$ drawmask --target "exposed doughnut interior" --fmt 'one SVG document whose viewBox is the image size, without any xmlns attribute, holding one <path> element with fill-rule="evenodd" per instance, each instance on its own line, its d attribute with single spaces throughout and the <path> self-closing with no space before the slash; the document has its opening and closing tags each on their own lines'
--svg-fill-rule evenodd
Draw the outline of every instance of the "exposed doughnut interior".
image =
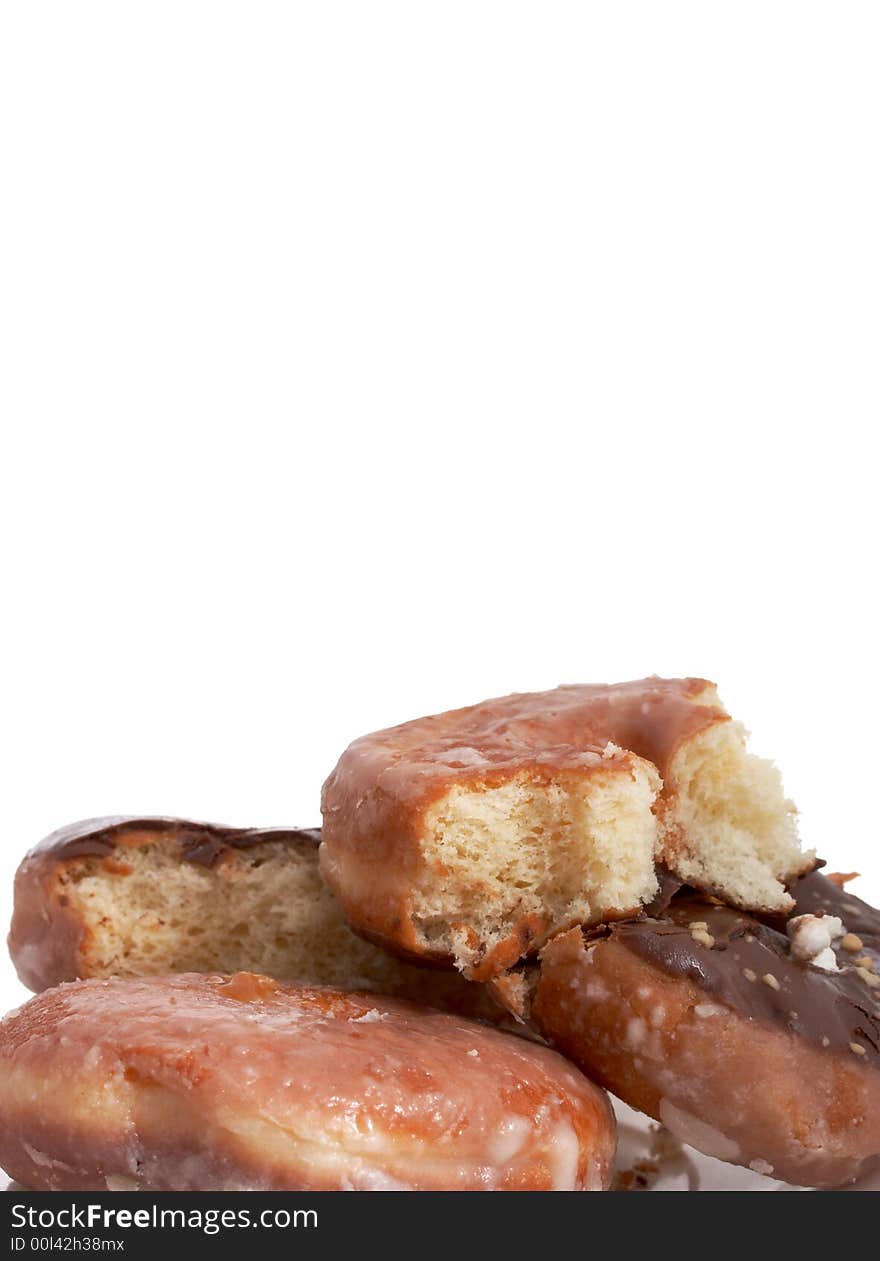
<svg viewBox="0 0 880 1261">
<path fill-rule="evenodd" d="M 794 804 L 785 797 L 776 765 L 747 752 L 745 732 L 741 724 L 730 721 L 715 725 L 690 739 L 675 755 L 664 785 L 671 805 L 661 836 L 661 856 L 684 882 L 715 892 L 734 905 L 755 910 L 787 910 L 794 904 L 784 885 L 813 866 L 814 854 L 800 850 Z"/>
<path fill-rule="evenodd" d="M 413 893 L 413 923 L 427 949 L 452 955 L 458 967 L 467 970 L 517 932 L 517 926 L 530 920 L 539 926 L 533 947 L 573 923 L 589 923 L 610 915 L 631 912 L 653 896 L 657 888 L 654 861 L 656 822 L 651 808 L 660 782 L 650 764 L 636 760 L 584 776 L 570 774 L 538 783 L 522 773 L 501 784 L 489 787 L 455 785 L 426 813 L 422 850 L 422 875 Z"/>
<path fill-rule="evenodd" d="M 172 972 L 254 971 L 289 980 L 406 994 L 431 1002 L 443 986 L 477 990 L 455 975 L 441 976 L 402 963 L 353 934 L 318 872 L 316 847 L 273 840 L 240 852 L 210 868 L 181 860 L 175 839 L 158 837 L 148 843 L 120 847 L 110 862 L 99 857 L 81 858 L 67 865 L 61 878 L 65 895 L 87 926 L 87 976 L 144 976 Z"/>
</svg>

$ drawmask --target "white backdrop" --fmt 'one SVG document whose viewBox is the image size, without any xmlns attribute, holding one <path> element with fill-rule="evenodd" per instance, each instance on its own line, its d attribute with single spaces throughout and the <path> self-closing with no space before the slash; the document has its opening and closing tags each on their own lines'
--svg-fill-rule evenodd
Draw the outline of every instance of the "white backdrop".
<svg viewBox="0 0 880 1261">
<path fill-rule="evenodd" d="M 663 673 L 707 674 L 782 768 L 809 843 L 880 891 L 874 783 L 878 703 L 876 590 L 880 179 L 877 160 L 879 12 L 875 4 L 757 3 L 340 3 L 12 3 L 0 10 L 2 419 L 2 834 L 0 916 L 8 921 L 12 874 L 25 849 L 62 822 L 104 812 L 176 813 L 240 824 L 316 823 L 320 784 L 348 739 L 381 725 L 508 691 Z M 9 964 L 0 966 L 2 1006 L 23 997 Z"/>
</svg>

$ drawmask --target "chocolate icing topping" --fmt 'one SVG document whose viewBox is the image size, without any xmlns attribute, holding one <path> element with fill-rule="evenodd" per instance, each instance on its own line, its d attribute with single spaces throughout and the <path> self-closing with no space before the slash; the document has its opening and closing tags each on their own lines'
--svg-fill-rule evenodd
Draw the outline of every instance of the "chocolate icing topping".
<svg viewBox="0 0 880 1261">
<path fill-rule="evenodd" d="M 658 885 L 658 891 L 654 898 L 645 908 L 645 913 L 649 916 L 655 917 L 660 915 L 666 910 L 673 898 L 682 889 L 682 881 L 670 871 L 664 863 L 656 863 L 655 868 Z"/>
<path fill-rule="evenodd" d="M 880 958 L 880 911 L 842 888 L 832 880 L 815 872 L 797 881 L 791 891 L 796 901 L 795 915 L 806 914 L 829 914 L 841 919 L 847 931 L 862 938 L 868 953 L 875 954 Z"/>
<path fill-rule="evenodd" d="M 839 939 L 834 948 L 840 972 L 827 972 L 791 957 L 787 935 L 753 917 L 707 900 L 688 888 L 674 896 L 665 911 L 655 917 L 610 925 L 603 933 L 672 975 L 690 979 L 720 1002 L 753 1019 L 776 1024 L 823 1047 L 853 1054 L 852 1043 L 864 1048 L 865 1063 L 880 1064 L 880 987 L 872 987 L 858 970 L 855 958 L 870 955 L 880 975 L 880 912 L 851 895 L 816 871 L 796 882 L 791 890 L 797 904 L 793 914 L 827 914 L 840 917 L 846 930 L 861 937 L 864 948 L 855 955 L 843 948 Z M 702 922 L 715 944 L 708 946 L 693 936 L 689 925 Z"/>
<path fill-rule="evenodd" d="M 181 859 L 206 867 L 214 866 L 229 850 L 245 850 L 268 841 L 306 841 L 317 846 L 321 838 L 320 829 L 258 829 L 234 828 L 168 817 L 110 816 L 85 820 L 62 828 L 46 838 L 31 851 L 31 855 L 63 859 L 88 856 L 106 857 L 112 855 L 119 845 L 135 833 L 153 833 L 178 841 Z"/>
</svg>

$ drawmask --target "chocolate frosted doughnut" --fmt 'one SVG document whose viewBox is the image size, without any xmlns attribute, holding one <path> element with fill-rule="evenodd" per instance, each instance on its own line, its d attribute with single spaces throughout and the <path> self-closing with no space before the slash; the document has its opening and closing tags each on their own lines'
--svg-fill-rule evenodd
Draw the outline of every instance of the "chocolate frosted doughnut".
<svg viewBox="0 0 880 1261">
<path fill-rule="evenodd" d="M 242 829 L 165 817 L 121 817 L 86 820 L 56 831 L 30 852 L 17 871 L 9 949 L 22 982 L 36 992 L 66 980 L 117 975 L 139 976 L 188 971 L 256 971 L 287 980 L 390 993 L 497 1023 L 510 1021 L 486 990 L 454 973 L 410 966 L 354 935 L 318 872 L 318 829 Z"/>
<path fill-rule="evenodd" d="M 744 731 L 723 708 L 713 685 L 703 679 L 648 679 L 616 685 L 569 686 L 542 693 L 515 695 L 420 719 L 358 739 L 345 751 L 323 789 L 322 871 L 354 927 L 394 951 L 455 965 L 477 981 L 498 975 L 568 926 L 632 916 L 656 895 L 655 861 L 664 862 L 676 877 L 742 907 L 785 912 L 791 905 L 784 884 L 813 867 L 814 857 L 799 850 L 792 803 L 785 799 L 775 767 L 747 753 Z"/>
<path fill-rule="evenodd" d="M 791 1182 L 820 1186 L 840 1185 L 858 1176 L 880 1152 L 880 913 L 817 872 L 794 885 L 795 911 L 788 923 L 774 926 L 683 889 L 659 915 L 586 932 L 576 928 L 550 942 L 525 984 L 512 979 L 496 987 L 547 1040 L 624 1101 L 663 1122 L 675 1135 L 706 1153 Z"/>
<path fill-rule="evenodd" d="M 615 1124 L 606 1095 L 555 1052 L 465 1019 L 369 994 L 282 985 L 265 977 L 245 973 L 83 981 L 46 991 L 0 1022 L 0 1165 L 32 1190 L 602 1190 L 610 1183 L 615 1145 Z"/>
</svg>

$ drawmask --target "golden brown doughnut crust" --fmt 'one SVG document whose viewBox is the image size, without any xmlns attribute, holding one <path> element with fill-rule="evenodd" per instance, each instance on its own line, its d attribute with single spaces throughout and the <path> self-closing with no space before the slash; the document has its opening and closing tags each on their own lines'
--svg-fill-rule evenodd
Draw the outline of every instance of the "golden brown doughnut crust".
<svg viewBox="0 0 880 1261">
<path fill-rule="evenodd" d="M 699 733 L 730 721 L 708 681 L 695 678 L 672 680 L 650 678 L 625 684 L 564 686 L 548 692 L 514 695 L 420 719 L 357 739 L 347 748 L 323 788 L 321 868 L 351 924 L 366 936 L 403 955 L 431 957 L 413 924 L 412 885 L 418 874 L 426 810 L 456 785 L 490 788 L 524 772 L 535 783 L 554 778 L 599 776 L 646 759 L 664 775 L 679 747 Z M 522 919 L 496 956 L 469 974 L 481 980 L 503 970 L 528 951 L 545 926 Z M 449 956 L 433 955 L 448 965 Z"/>
<path fill-rule="evenodd" d="M 33 1189 L 272 1190 L 420 1189 L 477 1190 L 606 1189 L 611 1175 L 616 1129 L 606 1096 L 556 1053 L 467 1020 L 373 995 L 282 985 L 264 977 L 243 973 L 77 982 L 46 991 L 0 1022 L 0 1163 L 14 1178 Z"/>
<path fill-rule="evenodd" d="M 833 1186 L 855 1179 L 880 1153 L 880 914 L 816 872 L 795 884 L 796 913 L 839 916 L 852 936 L 839 938 L 834 947 L 839 973 L 792 959 L 787 937 L 768 924 L 684 892 L 663 915 L 586 934 L 576 928 L 550 942 L 528 980 L 513 977 L 494 987 L 496 994 L 531 1019 L 536 1029 L 589 1075 L 631 1105 L 667 1124 L 678 1136 L 709 1154 L 800 1185 Z"/>
</svg>

